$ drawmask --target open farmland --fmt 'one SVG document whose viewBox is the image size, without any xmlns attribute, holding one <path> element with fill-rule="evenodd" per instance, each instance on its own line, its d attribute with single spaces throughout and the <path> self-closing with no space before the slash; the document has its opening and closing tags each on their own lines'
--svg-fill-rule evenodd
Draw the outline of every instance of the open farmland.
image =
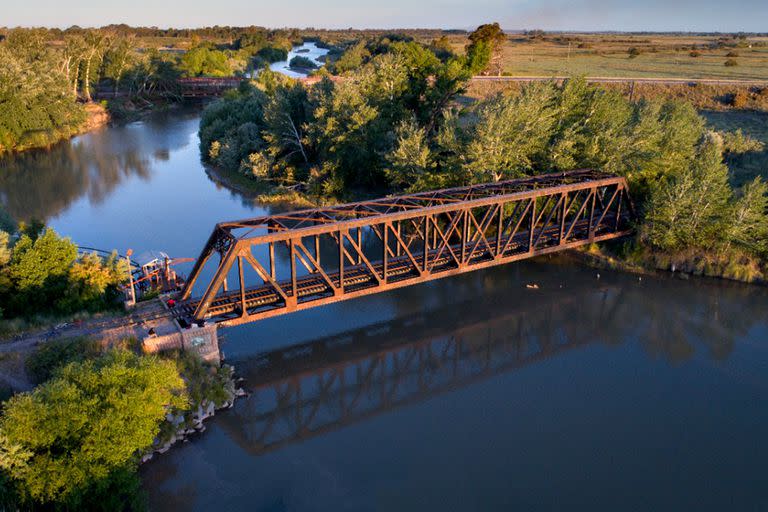
<svg viewBox="0 0 768 512">
<path fill-rule="evenodd" d="M 551 34 L 535 37 L 518 34 L 509 35 L 503 49 L 502 69 L 504 73 L 517 76 L 554 76 L 583 75 L 595 77 L 704 78 L 721 79 L 768 80 L 768 37 L 731 38 L 726 36 L 670 35 L 580 34 Z M 451 45 L 455 51 L 461 52 L 468 41 L 465 36 L 456 34 L 449 36 Z M 637 49 L 638 54 L 631 58 L 629 53 L 631 48 Z M 726 66 L 725 62 L 730 59 L 736 62 L 736 66 Z"/>
</svg>

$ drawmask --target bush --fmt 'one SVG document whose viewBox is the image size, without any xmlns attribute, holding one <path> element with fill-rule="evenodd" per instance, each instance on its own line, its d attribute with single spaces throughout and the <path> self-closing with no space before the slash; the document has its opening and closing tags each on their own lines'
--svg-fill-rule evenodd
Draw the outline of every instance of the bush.
<svg viewBox="0 0 768 512">
<path fill-rule="evenodd" d="M 733 67 L 738 66 L 738 62 L 734 59 L 729 59 L 725 61 L 724 65 L 727 67 Z"/>
<path fill-rule="evenodd" d="M 289 64 L 290 67 L 293 68 L 314 69 L 318 67 L 316 63 L 312 60 L 306 57 L 302 56 L 297 56 L 292 58 Z"/>
<path fill-rule="evenodd" d="M 740 90 L 730 95 L 730 105 L 734 108 L 738 109 L 742 109 L 746 108 L 749 101 L 749 95 L 744 91 Z"/>
<path fill-rule="evenodd" d="M 701 56 L 701 53 L 698 51 L 694 50 L 689 53 L 690 57 L 695 58 L 697 58 Z"/>
<path fill-rule="evenodd" d="M 288 55 L 288 51 L 282 48 L 270 47 L 272 46 L 263 48 L 259 51 L 257 55 L 262 59 L 269 63 L 279 62 L 287 59 Z"/>
<path fill-rule="evenodd" d="M 25 368 L 33 383 L 39 384 L 50 379 L 57 370 L 72 362 L 80 362 L 97 356 L 101 351 L 98 343 L 88 338 L 76 338 L 46 343 L 35 351 L 27 360 Z"/>
<path fill-rule="evenodd" d="M 632 47 L 628 49 L 629 58 L 635 58 L 640 55 L 641 55 L 641 51 L 637 48 L 636 47 Z"/>
</svg>

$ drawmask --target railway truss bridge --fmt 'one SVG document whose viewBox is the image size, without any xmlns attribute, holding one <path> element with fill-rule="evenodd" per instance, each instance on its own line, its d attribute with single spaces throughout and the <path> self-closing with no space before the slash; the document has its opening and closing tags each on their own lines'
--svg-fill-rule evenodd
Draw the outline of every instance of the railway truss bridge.
<svg viewBox="0 0 768 512">
<path fill-rule="evenodd" d="M 588 169 L 500 182 L 389 197 L 341 205 L 291 212 L 217 224 L 196 262 L 173 311 L 175 318 L 189 322 L 211 322 L 224 326 L 232 326 L 484 268 L 626 236 L 632 232 L 633 207 L 625 178 Z M 201 296 L 193 296 L 196 286 L 206 283 Z"/>
</svg>

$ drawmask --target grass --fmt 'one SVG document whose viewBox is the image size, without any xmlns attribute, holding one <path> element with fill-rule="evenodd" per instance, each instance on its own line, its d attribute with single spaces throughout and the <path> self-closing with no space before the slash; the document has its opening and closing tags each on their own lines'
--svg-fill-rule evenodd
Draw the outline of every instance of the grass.
<svg viewBox="0 0 768 512">
<path fill-rule="evenodd" d="M 724 112 L 710 111 L 703 111 L 702 114 L 713 129 L 720 131 L 733 131 L 741 129 L 743 133 L 763 142 L 766 146 L 762 151 L 743 154 L 728 158 L 728 164 L 731 171 L 734 186 L 739 187 L 758 176 L 768 179 L 768 113 L 764 112 L 742 111 L 728 111 Z"/>
<path fill-rule="evenodd" d="M 743 40 L 718 40 L 718 36 L 677 35 L 580 34 L 547 34 L 544 38 L 532 39 L 522 35 L 510 35 L 503 48 L 502 69 L 505 74 L 521 76 L 561 76 L 582 75 L 599 77 L 698 78 L 768 80 L 768 37 L 756 37 Z M 461 53 L 467 42 L 466 36 L 454 35 L 449 38 L 454 51 Z M 637 57 L 629 58 L 629 48 L 636 48 L 641 52 Z M 726 67 L 725 62 L 731 58 L 737 62 L 736 66 Z M 737 57 L 728 57 L 729 52 L 738 53 Z M 692 57 L 690 52 L 697 52 L 700 56 Z"/>
</svg>

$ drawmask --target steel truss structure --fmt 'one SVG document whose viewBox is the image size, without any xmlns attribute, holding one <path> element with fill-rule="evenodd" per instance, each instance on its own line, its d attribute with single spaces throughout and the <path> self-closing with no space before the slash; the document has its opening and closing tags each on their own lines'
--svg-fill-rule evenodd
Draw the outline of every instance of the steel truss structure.
<svg viewBox="0 0 768 512">
<path fill-rule="evenodd" d="M 347 426 L 542 361 L 601 339 L 606 322 L 623 303 L 623 290 L 615 288 L 603 288 L 574 296 L 537 294 L 528 301 L 500 311 L 476 303 L 454 308 L 444 313 L 418 313 L 264 354 L 260 358 L 239 364 L 252 393 L 250 397 L 222 419 L 223 426 L 243 449 L 254 455 L 261 455 Z"/>
<path fill-rule="evenodd" d="M 223 325 L 235 325 L 461 273 L 629 235 L 634 210 L 625 178 L 589 170 L 582 170 L 501 182 L 411 194 L 217 224 L 203 249 L 181 295 L 176 315 L 193 321 L 210 320 Z M 219 263 L 201 298 L 191 299 L 192 291 L 213 254 L 219 254 Z M 228 283 L 235 281 L 238 287 L 229 290 Z"/>
</svg>

